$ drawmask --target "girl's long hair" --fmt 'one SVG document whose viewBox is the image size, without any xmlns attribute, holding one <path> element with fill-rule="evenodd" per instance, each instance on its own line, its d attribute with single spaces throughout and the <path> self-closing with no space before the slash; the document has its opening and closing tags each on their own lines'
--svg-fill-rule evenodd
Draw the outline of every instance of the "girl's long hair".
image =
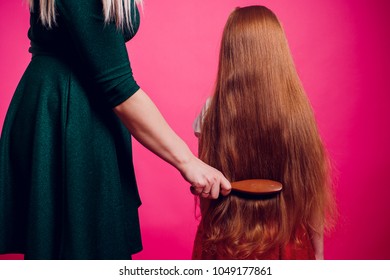
<svg viewBox="0 0 390 280">
<path fill-rule="evenodd" d="M 134 6 L 132 7 L 130 0 L 101 0 L 103 5 L 103 12 L 105 19 L 106 23 L 111 22 L 115 22 L 117 27 L 121 29 L 126 28 L 132 28 L 132 23 L 131 10 L 134 9 L 136 4 L 143 5 L 143 0 L 134 0 Z M 55 0 L 39 0 L 40 12 L 40 18 L 43 24 L 51 29 L 56 23 L 56 17 Z M 33 10 L 34 4 L 34 0 L 28 0 L 29 5 L 31 10 Z"/>
<path fill-rule="evenodd" d="M 261 5 L 235 9 L 229 17 L 224 29 L 220 50 L 218 73 L 214 95 L 203 121 L 199 142 L 199 155 L 202 160 L 220 170 L 230 181 L 258 178 L 275 180 L 284 184 L 281 194 L 255 199 L 248 199 L 232 194 L 214 201 L 201 200 L 202 219 L 200 225 L 204 232 L 202 247 L 217 253 L 219 258 L 232 259 L 251 259 L 259 258 L 268 251 L 277 246 L 283 246 L 292 241 L 297 243 L 301 241 L 298 233 L 303 229 L 313 233 L 322 233 L 328 226 L 327 220 L 334 212 L 334 206 L 331 186 L 329 161 L 318 131 L 313 111 L 299 79 L 282 26 L 273 12 Z"/>
</svg>

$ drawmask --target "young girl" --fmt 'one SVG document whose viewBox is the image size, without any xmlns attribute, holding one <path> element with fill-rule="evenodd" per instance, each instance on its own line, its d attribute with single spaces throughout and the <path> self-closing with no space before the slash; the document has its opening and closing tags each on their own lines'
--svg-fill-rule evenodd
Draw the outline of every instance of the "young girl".
<svg viewBox="0 0 390 280">
<path fill-rule="evenodd" d="M 284 189 L 278 194 L 248 198 L 233 192 L 229 197 L 221 197 L 215 201 L 200 200 L 202 218 L 196 235 L 193 252 L 193 259 L 323 259 L 323 233 L 330 225 L 329 221 L 335 211 L 331 187 L 329 162 L 317 128 L 314 115 L 295 68 L 285 35 L 280 23 L 272 11 L 262 5 L 234 9 L 224 28 L 221 45 L 217 80 L 214 95 L 208 101 L 194 124 L 195 132 L 199 137 L 199 155 L 202 160 L 222 171 L 230 181 L 234 181 L 257 178 L 274 180 L 282 183 Z"/>
</svg>

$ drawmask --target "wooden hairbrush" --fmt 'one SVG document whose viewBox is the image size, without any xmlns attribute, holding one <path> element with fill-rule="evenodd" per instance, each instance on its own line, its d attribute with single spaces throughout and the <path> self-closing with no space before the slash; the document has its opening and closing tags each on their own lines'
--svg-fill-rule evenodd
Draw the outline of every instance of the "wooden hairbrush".
<svg viewBox="0 0 390 280">
<path fill-rule="evenodd" d="M 281 183 L 276 181 L 264 179 L 250 179 L 248 180 L 236 181 L 231 183 L 232 188 L 232 192 L 233 191 L 239 192 L 251 195 L 263 195 L 276 193 L 281 191 L 283 187 Z"/>
<path fill-rule="evenodd" d="M 271 180 L 263 179 L 250 179 L 248 180 L 243 180 L 239 181 L 231 182 L 232 190 L 233 191 L 250 195 L 266 195 L 276 193 L 281 191 L 282 189 L 282 184 L 279 182 Z M 191 191 L 193 194 L 197 194 L 194 187 L 192 186 L 190 187 Z"/>
</svg>

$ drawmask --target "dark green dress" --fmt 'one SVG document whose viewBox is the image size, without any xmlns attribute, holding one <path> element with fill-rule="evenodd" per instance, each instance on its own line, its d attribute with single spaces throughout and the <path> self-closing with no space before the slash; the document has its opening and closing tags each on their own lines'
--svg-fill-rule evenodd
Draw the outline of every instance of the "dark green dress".
<svg viewBox="0 0 390 280">
<path fill-rule="evenodd" d="M 56 0 L 57 24 L 51 31 L 42 26 L 38 18 L 39 1 L 35 1 L 35 12 L 31 13 L 31 23 L 28 35 L 31 40 L 32 58 L 16 90 L 7 114 L 0 141 L 0 253 L 24 253 L 26 259 L 130 259 L 132 254 L 142 249 L 138 217 L 139 197 L 133 168 L 130 136 L 111 109 L 124 101 L 139 89 L 133 77 L 125 44 L 136 32 L 139 26 L 139 14 L 136 8 L 133 13 L 133 30 L 119 31 L 114 24 L 104 24 L 101 0 Z"/>
</svg>

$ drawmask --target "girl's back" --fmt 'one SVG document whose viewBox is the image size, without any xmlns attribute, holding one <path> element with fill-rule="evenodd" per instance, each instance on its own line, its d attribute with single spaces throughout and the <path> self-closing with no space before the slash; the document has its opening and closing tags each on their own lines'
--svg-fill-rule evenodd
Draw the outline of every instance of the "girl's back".
<svg viewBox="0 0 390 280">
<path fill-rule="evenodd" d="M 201 159 L 220 170 L 232 181 L 260 178 L 278 181 L 283 184 L 283 191 L 277 195 L 262 197 L 242 197 L 234 194 L 212 201 L 200 200 L 202 216 L 195 242 L 193 258 L 240 259 L 307 259 L 323 257 L 323 231 L 327 223 L 325 218 L 327 213 L 333 214 L 333 202 L 330 190 L 330 171 L 325 149 L 318 132 L 314 115 L 295 68 L 284 32 L 278 20 L 272 11 L 262 6 L 251 6 L 234 10 L 225 25 L 221 44 L 218 73 L 215 91 L 208 107 L 201 119 L 201 131 L 199 139 L 199 155 Z"/>
</svg>

